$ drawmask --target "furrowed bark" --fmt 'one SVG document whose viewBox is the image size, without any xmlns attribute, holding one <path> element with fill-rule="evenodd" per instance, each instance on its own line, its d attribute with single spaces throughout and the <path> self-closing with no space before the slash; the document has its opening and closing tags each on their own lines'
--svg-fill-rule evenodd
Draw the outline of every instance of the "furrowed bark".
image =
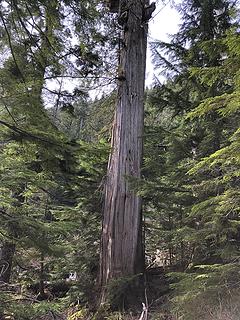
<svg viewBox="0 0 240 320">
<path fill-rule="evenodd" d="M 132 0 L 127 2 L 127 21 L 123 25 L 123 43 L 121 51 L 119 70 L 119 79 L 117 103 L 112 135 L 112 147 L 108 165 L 108 170 L 105 197 L 103 226 L 102 230 L 101 249 L 100 280 L 102 291 L 101 302 L 105 302 L 107 294 L 106 288 L 110 280 L 125 277 L 130 277 L 142 273 L 144 268 L 144 263 L 142 239 L 142 206 L 141 199 L 131 187 L 129 178 L 141 178 L 141 167 L 143 148 L 143 140 L 144 88 L 146 58 L 147 36 L 147 24 L 142 24 L 143 5 L 141 1 Z"/>
</svg>

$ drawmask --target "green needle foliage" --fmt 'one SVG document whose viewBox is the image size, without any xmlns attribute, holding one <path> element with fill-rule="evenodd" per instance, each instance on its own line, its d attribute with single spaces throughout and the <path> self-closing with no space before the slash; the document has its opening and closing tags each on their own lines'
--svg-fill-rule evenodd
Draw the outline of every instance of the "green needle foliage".
<svg viewBox="0 0 240 320">
<path fill-rule="evenodd" d="M 178 271 L 171 274 L 173 291 L 172 296 L 178 314 L 187 319 L 208 319 L 210 311 L 218 307 L 220 300 L 224 305 L 224 309 L 234 294 L 238 295 L 239 286 L 233 284 L 232 279 L 239 277 L 239 134 L 239 108 L 238 87 L 239 77 L 238 48 L 239 36 L 235 21 L 234 2 L 228 1 L 183 1 L 179 8 L 183 21 L 177 34 L 172 37 L 171 43 L 156 42 L 152 44 L 154 59 L 157 68 L 164 69 L 167 80 L 164 84 L 156 83 L 155 88 L 148 93 L 146 123 L 146 156 L 142 186 L 140 190 L 145 198 L 146 232 L 148 254 L 154 258 L 157 249 L 160 250 L 160 263 L 172 271 Z M 238 308 L 235 300 L 233 305 Z"/>
<path fill-rule="evenodd" d="M 105 43 L 108 36 L 104 27 L 98 30 L 105 13 L 97 8 L 97 3 L 85 1 L 80 3 L 76 1 L 33 1 L 7 2 L 1 3 L 0 26 L 1 37 L 0 98 L 0 227 L 0 245 L 1 249 L 0 284 L 1 288 L 0 299 L 0 318 L 11 315 L 17 319 L 31 319 L 51 311 L 57 313 L 78 301 L 85 303 L 87 298 L 93 299 L 90 288 L 96 279 L 97 271 L 102 191 L 102 179 L 105 174 L 107 154 L 109 149 L 104 141 L 91 144 L 78 139 L 92 139 L 81 134 L 87 114 L 88 98 L 85 87 L 93 82 L 97 83 L 98 75 L 108 68 L 108 62 L 103 60 L 106 48 Z M 72 78 L 80 79 L 74 91 L 62 88 L 64 80 Z M 77 273 L 77 278 L 72 282 L 66 281 L 70 273 Z M 55 88 L 60 82 L 60 90 Z M 55 300 L 48 305 L 47 300 Z M 67 112 L 75 107 L 74 112 Z M 34 304 L 29 309 L 29 302 Z M 92 76 L 85 81 L 87 75 Z M 78 45 L 73 44 L 77 40 Z"/>
</svg>

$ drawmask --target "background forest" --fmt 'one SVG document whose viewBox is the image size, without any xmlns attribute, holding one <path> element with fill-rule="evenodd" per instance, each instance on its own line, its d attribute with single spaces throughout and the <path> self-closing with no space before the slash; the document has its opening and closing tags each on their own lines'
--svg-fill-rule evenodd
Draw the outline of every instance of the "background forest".
<svg viewBox="0 0 240 320">
<path fill-rule="evenodd" d="M 33 319 L 140 319 L 142 304 L 136 305 L 129 311 L 124 304 L 124 296 L 129 279 L 121 279 L 113 283 L 109 304 L 96 308 L 98 292 L 99 256 L 104 192 L 116 95 L 117 69 L 119 54 L 120 28 L 115 14 L 110 12 L 102 1 L 52 0 L 13 0 L 0 2 L 0 239 L 0 319 L 28 320 Z M 149 319 L 220 320 L 238 320 L 240 312 L 240 136 L 240 45 L 238 0 L 183 0 L 177 6 L 182 22 L 177 33 L 171 37 L 169 42 L 151 41 L 151 47 L 156 76 L 153 86 L 145 91 L 144 155 L 141 179 L 133 179 L 130 186 L 143 200 L 143 227 L 145 254 L 144 299 Z M 94 91 L 105 87 L 101 99 L 92 99 Z"/>
</svg>

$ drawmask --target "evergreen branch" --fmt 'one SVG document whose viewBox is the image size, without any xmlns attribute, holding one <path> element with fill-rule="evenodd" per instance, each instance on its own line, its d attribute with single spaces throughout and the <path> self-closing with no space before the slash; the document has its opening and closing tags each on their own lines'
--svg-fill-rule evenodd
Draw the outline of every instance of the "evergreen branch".
<svg viewBox="0 0 240 320">
<path fill-rule="evenodd" d="M 9 115 L 15 123 L 16 125 L 17 123 L 15 119 L 10 111 L 6 105 L 4 105 L 4 106 L 7 111 Z"/>
<path fill-rule="evenodd" d="M 15 124 L 17 124 L 17 123 L 14 117 L 11 112 L 3 100 L 3 105 L 9 115 Z"/>
<path fill-rule="evenodd" d="M 4 237 L 11 240 L 12 241 L 13 240 L 17 241 L 18 239 L 15 238 L 6 234 L 0 230 L 0 234 Z"/>
<path fill-rule="evenodd" d="M 46 33 L 38 26 L 34 20 L 31 10 L 30 10 L 28 5 L 27 4 L 25 5 L 27 10 L 31 17 L 33 22 L 33 24 L 31 24 L 28 20 L 28 23 L 33 27 L 31 28 L 37 29 L 40 33 L 45 39 L 47 42 L 47 43 L 51 49 L 52 49 L 55 54 L 56 54 L 56 52 L 51 43 Z"/>
<path fill-rule="evenodd" d="M 155 61 L 156 59 L 158 59 L 163 62 L 164 64 L 165 62 L 166 67 L 172 71 L 177 72 L 175 73 L 180 74 L 180 72 L 174 64 L 173 64 L 167 60 L 164 56 L 159 53 L 157 49 L 154 49 L 154 53 L 156 57 Z M 157 67 L 161 66 L 161 62 L 160 63 L 156 62 L 155 63 L 155 64 Z"/>
<path fill-rule="evenodd" d="M 4 210 L 0 208 L 0 213 L 9 217 L 12 218 L 12 215 L 11 215 Z"/>
<path fill-rule="evenodd" d="M 188 193 L 192 193 L 192 191 L 190 190 L 183 189 L 171 187 L 167 187 L 165 186 L 161 187 L 155 186 L 155 189 L 161 192 L 177 192 Z"/>
<path fill-rule="evenodd" d="M 5 31 L 7 35 L 9 45 L 12 56 L 13 59 L 16 67 L 19 72 L 22 79 L 23 84 L 24 83 L 26 91 L 27 91 L 27 87 L 26 84 L 25 79 L 20 68 L 19 68 L 17 60 L 15 56 L 14 50 L 12 45 L 11 38 L 10 34 L 7 27 L 3 16 L 0 10 L 0 17 L 2 21 Z"/>
<path fill-rule="evenodd" d="M 33 36 L 32 35 L 27 28 L 23 21 L 21 17 L 19 8 L 18 7 L 16 2 L 14 1 L 13 0 L 13 4 L 16 10 L 19 21 L 29 38 L 29 39 L 34 40 Z M 35 40 L 34 43 L 37 47 L 39 51 L 42 55 L 44 57 L 43 53 L 41 48 Z M 45 68 L 39 60 L 38 62 L 43 70 L 45 70 Z M 33 56 L 35 57 L 35 56 L 34 52 L 30 49 Z M 29 24 L 32 26 L 30 23 Z"/>
<path fill-rule="evenodd" d="M 4 121 L 0 120 L 0 125 L 2 125 L 19 134 L 26 137 L 36 140 L 38 140 L 45 143 L 53 145 L 60 146 L 62 147 L 63 146 L 57 143 L 43 138 L 39 136 L 37 136 L 33 134 L 21 129 L 16 126 L 10 124 Z"/>
</svg>

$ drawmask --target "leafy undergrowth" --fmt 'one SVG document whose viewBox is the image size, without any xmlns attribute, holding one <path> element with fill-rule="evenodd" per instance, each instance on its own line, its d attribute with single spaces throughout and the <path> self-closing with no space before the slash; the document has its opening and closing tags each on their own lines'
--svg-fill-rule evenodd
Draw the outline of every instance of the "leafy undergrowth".
<svg viewBox="0 0 240 320">
<path fill-rule="evenodd" d="M 155 305 L 154 308 L 149 307 L 148 313 L 143 315 L 141 309 L 138 313 L 126 312 L 111 312 L 108 310 L 100 310 L 100 312 L 93 313 L 93 312 L 84 307 L 76 306 L 63 310 L 55 303 L 49 302 L 42 302 L 38 304 L 34 304 L 25 305 L 21 304 L 15 305 L 14 315 L 10 312 L 0 319 L 3 320 L 78 320 L 239 320 L 240 309 L 239 296 L 238 296 L 228 303 L 219 301 L 219 305 L 211 306 L 205 300 L 197 301 L 194 303 L 185 305 L 184 314 L 172 314 L 169 309 L 169 305 L 163 304 Z"/>
<path fill-rule="evenodd" d="M 166 274 L 163 268 L 149 269 L 146 279 L 147 284 L 142 303 L 138 303 L 131 309 L 124 312 L 115 311 L 111 311 L 110 304 L 101 305 L 96 312 L 93 308 L 86 297 L 80 295 L 80 289 L 76 285 L 72 285 L 69 291 L 62 297 L 50 295 L 48 299 L 39 301 L 37 296 L 29 291 L 22 292 L 10 291 L 11 286 L 6 287 L 4 292 L 0 293 L 0 320 L 239 320 L 240 308 L 240 292 L 237 279 L 239 271 L 236 267 L 229 272 L 229 266 L 227 276 L 223 271 L 226 269 L 212 266 L 210 272 L 204 268 L 198 268 L 197 273 L 175 272 Z M 96 296 L 96 293 L 93 288 L 92 294 Z M 120 292 L 122 297 L 124 292 Z"/>
</svg>

